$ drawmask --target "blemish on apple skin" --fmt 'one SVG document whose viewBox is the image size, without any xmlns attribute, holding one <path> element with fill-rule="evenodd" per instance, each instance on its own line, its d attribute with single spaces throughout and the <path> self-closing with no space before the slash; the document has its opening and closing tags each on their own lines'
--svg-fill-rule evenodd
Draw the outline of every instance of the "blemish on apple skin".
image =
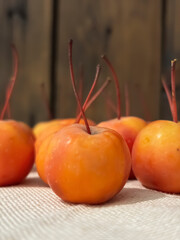
<svg viewBox="0 0 180 240">
<path fill-rule="evenodd" d="M 150 142 L 150 139 L 147 137 L 144 138 L 144 143 L 146 144 Z"/>
<path fill-rule="evenodd" d="M 177 151 L 180 151 L 179 147 L 178 149 L 177 147 Z"/>
</svg>

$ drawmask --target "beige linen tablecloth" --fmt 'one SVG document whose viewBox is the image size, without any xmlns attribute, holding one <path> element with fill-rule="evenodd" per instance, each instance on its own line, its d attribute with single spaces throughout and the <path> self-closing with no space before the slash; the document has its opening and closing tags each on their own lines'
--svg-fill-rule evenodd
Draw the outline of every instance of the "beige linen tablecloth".
<svg viewBox="0 0 180 240">
<path fill-rule="evenodd" d="M 180 239 L 180 196 L 176 195 L 170 195 L 159 192 L 148 190 L 142 187 L 138 181 L 129 181 L 119 195 L 109 202 L 103 205 L 93 206 L 68 204 L 61 201 L 38 177 L 37 173 L 34 170 L 25 181 L 21 185 L 10 187 L 0 188 L 0 240 L 24 240 L 38 239 L 47 240 L 56 239 L 69 240 L 86 239 L 90 240 L 133 239 L 141 239 L 145 240 L 152 239 L 174 239 L 172 240 Z"/>
</svg>

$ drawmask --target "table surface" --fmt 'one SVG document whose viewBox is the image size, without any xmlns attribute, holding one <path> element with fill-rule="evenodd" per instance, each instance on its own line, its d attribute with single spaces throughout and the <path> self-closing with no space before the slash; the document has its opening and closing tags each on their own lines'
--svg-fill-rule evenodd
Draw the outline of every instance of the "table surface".
<svg viewBox="0 0 180 240">
<path fill-rule="evenodd" d="M 152 239 L 174 239 L 172 240 L 180 239 L 180 196 L 167 194 L 146 189 L 137 181 L 128 181 L 124 188 L 116 197 L 106 204 L 93 206 L 85 205 L 76 205 L 64 203 L 61 199 L 54 194 L 51 189 L 40 180 L 35 170 L 33 170 L 22 184 L 15 186 L 0 188 L 0 240 L 43 239 L 43 240 L 60 239 L 64 240 L 74 239 L 107 240 L 116 239 L 141 239 L 145 240 Z"/>
</svg>

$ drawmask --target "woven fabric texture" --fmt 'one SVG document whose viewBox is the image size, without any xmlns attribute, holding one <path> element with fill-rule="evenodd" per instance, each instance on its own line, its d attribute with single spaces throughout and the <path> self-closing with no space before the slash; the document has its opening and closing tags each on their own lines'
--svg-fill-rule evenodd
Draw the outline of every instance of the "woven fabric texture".
<svg viewBox="0 0 180 240">
<path fill-rule="evenodd" d="M 171 195 L 149 190 L 142 187 L 138 181 L 129 181 L 121 192 L 116 197 L 106 204 L 93 206 L 67 204 L 54 194 L 51 189 L 42 182 L 34 170 L 25 181 L 20 185 L 0 188 L 0 240 L 31 240 L 36 239 L 41 240 L 52 240 L 56 239 L 69 240 L 97 240 L 125 239 L 129 240 L 133 239 L 144 240 L 155 239 L 160 240 L 171 239 L 175 240 L 180 238 L 180 196 L 176 195 Z"/>
</svg>

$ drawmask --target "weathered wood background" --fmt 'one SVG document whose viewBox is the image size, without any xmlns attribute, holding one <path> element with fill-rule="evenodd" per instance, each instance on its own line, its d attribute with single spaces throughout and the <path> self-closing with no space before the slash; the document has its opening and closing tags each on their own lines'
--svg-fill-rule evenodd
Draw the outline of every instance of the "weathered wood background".
<svg viewBox="0 0 180 240">
<path fill-rule="evenodd" d="M 0 0 L 0 7 L 0 105 L 3 105 L 6 87 L 10 78 L 12 70 L 12 56 L 10 46 L 12 42 L 16 45 L 19 53 L 20 64 L 18 77 L 11 101 L 11 110 L 13 118 L 33 124 L 39 121 L 47 120 L 48 116 L 42 100 L 40 85 L 43 81 L 46 86 L 46 91 L 54 117 L 75 117 L 76 104 L 70 80 L 67 53 L 68 41 L 71 37 L 74 41 L 73 52 L 74 67 L 77 79 L 79 75 L 79 66 L 83 62 L 84 74 L 84 89 L 83 94 L 85 98 L 93 80 L 97 63 L 102 64 L 102 70 L 98 86 L 100 86 L 107 76 L 111 74 L 100 58 L 101 53 L 106 53 L 116 69 L 121 86 L 122 106 L 122 112 L 125 113 L 124 106 L 124 84 L 127 83 L 129 87 L 131 110 L 131 115 L 146 117 L 143 103 L 148 110 L 151 120 L 159 118 L 171 118 L 166 98 L 161 83 L 161 76 L 164 75 L 170 85 L 170 59 L 180 57 L 180 0 L 101 0 L 96 1 L 86 0 L 4 0 Z M 88 116 L 97 122 L 108 118 L 105 103 L 106 94 L 103 94 L 91 107 L 87 112 Z M 180 64 L 177 64 L 177 93 L 178 103 L 180 107 Z M 115 89 L 112 83 L 107 92 L 115 102 Z"/>
</svg>

